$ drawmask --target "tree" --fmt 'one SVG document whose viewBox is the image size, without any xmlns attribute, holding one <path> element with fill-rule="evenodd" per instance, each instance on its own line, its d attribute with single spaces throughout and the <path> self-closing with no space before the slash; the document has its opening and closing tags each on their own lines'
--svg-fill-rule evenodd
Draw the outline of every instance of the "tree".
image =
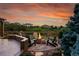
<svg viewBox="0 0 79 59">
<path fill-rule="evenodd" d="M 72 50 L 71 55 L 75 56 L 79 56 L 79 4 L 76 4 L 75 7 L 74 11 L 74 15 L 71 19 L 71 20 L 70 24 L 71 22 L 70 26 L 72 27 L 70 27 L 72 31 L 76 32 L 77 34 L 77 38 L 76 42 L 73 47 Z M 74 26 L 71 26 L 72 25 Z"/>
<path fill-rule="evenodd" d="M 74 32 L 79 33 L 79 4 L 76 4 L 74 10 L 74 16 L 70 17 L 70 20 L 67 25 L 71 30 L 72 31 L 76 31 Z"/>
<path fill-rule="evenodd" d="M 67 27 L 71 30 L 68 32 L 63 34 L 63 37 L 61 41 L 61 45 L 65 52 L 64 51 L 64 55 L 68 55 L 66 56 L 73 55 L 79 55 L 79 41 L 78 37 L 79 33 L 79 4 L 76 4 L 74 10 L 74 15 L 70 17 L 70 19 L 67 25 Z"/>
<path fill-rule="evenodd" d="M 71 47 L 72 49 L 77 39 L 77 36 L 75 32 L 71 31 L 63 34 L 63 38 L 61 40 L 61 46 L 64 51 L 64 55 L 66 56 L 70 56 L 72 52 L 71 49 L 72 51 Z"/>
</svg>

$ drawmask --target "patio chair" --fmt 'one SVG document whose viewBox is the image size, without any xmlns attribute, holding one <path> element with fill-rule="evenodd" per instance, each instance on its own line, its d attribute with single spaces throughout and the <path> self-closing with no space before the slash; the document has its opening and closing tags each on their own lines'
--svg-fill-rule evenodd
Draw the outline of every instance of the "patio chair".
<svg viewBox="0 0 79 59">
<path fill-rule="evenodd" d="M 34 43 L 36 46 L 36 40 L 31 38 L 29 36 L 27 37 L 28 39 L 29 46 L 28 47 L 32 46 Z"/>
<path fill-rule="evenodd" d="M 55 39 L 50 39 L 48 38 L 47 42 L 47 46 L 49 44 L 55 47 L 57 46 L 56 39 L 54 38 Z"/>
</svg>

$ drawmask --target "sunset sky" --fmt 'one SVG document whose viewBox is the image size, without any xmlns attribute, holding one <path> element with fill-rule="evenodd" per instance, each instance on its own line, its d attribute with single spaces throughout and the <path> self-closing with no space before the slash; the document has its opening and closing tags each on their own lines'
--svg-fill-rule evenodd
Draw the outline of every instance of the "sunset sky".
<svg viewBox="0 0 79 59">
<path fill-rule="evenodd" d="M 57 26 L 64 25 L 68 22 L 69 18 L 69 17 L 73 15 L 74 4 L 52 4 L 54 3 L 48 4 L 44 4 L 46 3 L 40 4 L 35 4 L 37 3 L 33 4 L 34 3 L 31 4 L 27 3 L 29 4 L 25 3 L 27 4 L 0 4 L 0 17 L 3 18 L 7 19 L 7 21 L 12 22 L 18 22 L 23 24 L 24 23 L 32 23 L 34 25 L 42 25 L 46 24 L 49 25 L 53 25 Z"/>
</svg>

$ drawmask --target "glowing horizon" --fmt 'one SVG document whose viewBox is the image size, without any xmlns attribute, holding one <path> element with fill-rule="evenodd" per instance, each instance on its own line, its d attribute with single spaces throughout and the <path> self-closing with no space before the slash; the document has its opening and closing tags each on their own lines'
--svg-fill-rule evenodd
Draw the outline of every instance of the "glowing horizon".
<svg viewBox="0 0 79 59">
<path fill-rule="evenodd" d="M 50 25 L 61 26 L 62 24 L 62 26 L 66 24 L 68 22 L 69 18 L 69 17 L 73 15 L 74 4 L 63 4 L 65 3 L 61 4 L 60 3 L 56 4 L 52 4 L 54 3 L 48 4 L 44 4 L 46 3 L 40 4 L 35 4 L 31 3 L 33 4 L 25 3 L 27 4 L 0 4 L 0 17 L 7 19 L 7 21 L 12 22 L 26 23 L 30 23 L 36 25 L 44 25 L 45 24 Z"/>
</svg>

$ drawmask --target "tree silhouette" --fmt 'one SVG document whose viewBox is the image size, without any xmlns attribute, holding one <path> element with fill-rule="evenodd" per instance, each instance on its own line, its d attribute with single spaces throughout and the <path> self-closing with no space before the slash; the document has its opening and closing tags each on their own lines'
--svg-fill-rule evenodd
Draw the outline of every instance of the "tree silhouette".
<svg viewBox="0 0 79 59">
<path fill-rule="evenodd" d="M 70 19 L 67 25 L 67 26 L 70 30 L 70 31 L 64 34 L 63 33 L 63 37 L 61 41 L 61 45 L 64 50 L 64 55 L 68 56 L 71 55 L 79 55 L 79 40 L 76 38 L 78 38 L 77 34 L 79 34 L 79 4 L 76 4 L 74 10 L 74 15 L 70 17 Z"/>
<path fill-rule="evenodd" d="M 72 31 L 77 32 L 75 33 L 79 33 L 79 4 L 76 4 L 74 10 L 74 16 L 70 17 L 70 20 L 67 25 L 71 30 Z"/>
</svg>

